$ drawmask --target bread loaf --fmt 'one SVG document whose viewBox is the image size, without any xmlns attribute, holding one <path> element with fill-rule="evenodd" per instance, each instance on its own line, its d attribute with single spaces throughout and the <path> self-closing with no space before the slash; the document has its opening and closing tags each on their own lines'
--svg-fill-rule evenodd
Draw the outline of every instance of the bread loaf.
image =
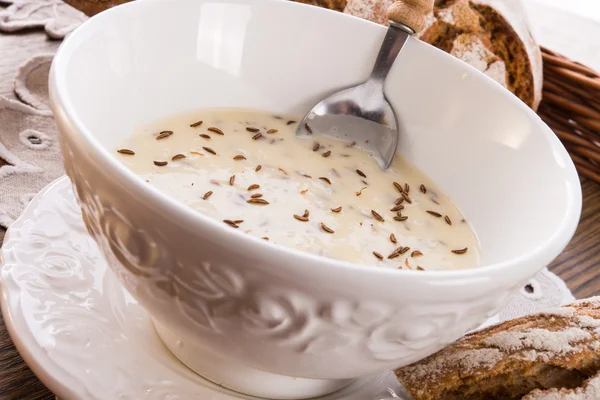
<svg viewBox="0 0 600 400">
<path fill-rule="evenodd" d="M 600 397 L 565 397 L 597 392 L 600 378 L 593 378 L 586 384 L 585 380 L 595 375 L 600 368 L 600 296 L 559 308 L 526 316 L 499 324 L 468 335 L 430 357 L 396 371 L 397 377 L 416 400 L 518 400 L 527 395 L 526 400 L 554 399 L 600 399 Z"/>
<path fill-rule="evenodd" d="M 425 29 L 419 33 L 418 37 L 464 61 L 492 78 L 507 88 L 536 111 L 541 98 L 543 80 L 541 52 L 529 30 L 520 0 L 436 0 L 433 13 L 428 16 Z M 386 10 L 395 0 L 348 0 L 344 12 L 356 16 L 381 24 L 387 24 Z"/>
</svg>

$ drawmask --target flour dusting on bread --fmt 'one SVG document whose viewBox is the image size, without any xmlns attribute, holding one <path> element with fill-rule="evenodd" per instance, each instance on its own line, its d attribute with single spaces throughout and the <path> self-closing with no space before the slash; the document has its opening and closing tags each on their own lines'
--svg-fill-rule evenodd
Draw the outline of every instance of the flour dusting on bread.
<svg viewBox="0 0 600 400">
<path fill-rule="evenodd" d="M 478 36 L 470 34 L 461 34 L 454 40 L 450 54 L 463 61 L 489 76 L 506 88 L 507 83 L 506 70 L 504 62 L 486 47 Z"/>
</svg>

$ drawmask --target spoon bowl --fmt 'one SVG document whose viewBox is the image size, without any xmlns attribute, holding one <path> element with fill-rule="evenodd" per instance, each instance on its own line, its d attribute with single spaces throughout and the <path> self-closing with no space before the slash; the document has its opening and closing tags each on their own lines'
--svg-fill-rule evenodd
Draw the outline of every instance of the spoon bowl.
<svg viewBox="0 0 600 400">
<path fill-rule="evenodd" d="M 371 153 L 380 164 L 382 168 L 386 169 L 392 161 L 396 150 L 399 136 L 397 118 L 392 107 L 384 95 L 382 86 L 376 81 L 370 80 L 362 84 L 337 92 L 317 104 L 304 118 L 299 125 L 297 132 L 297 136 L 310 136 L 315 132 L 348 142 L 350 146 L 355 145 Z"/>
</svg>

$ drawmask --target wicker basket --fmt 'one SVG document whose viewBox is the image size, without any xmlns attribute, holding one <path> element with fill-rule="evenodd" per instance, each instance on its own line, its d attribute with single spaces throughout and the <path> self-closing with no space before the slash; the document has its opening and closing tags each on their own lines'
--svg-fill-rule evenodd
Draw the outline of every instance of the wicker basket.
<svg viewBox="0 0 600 400">
<path fill-rule="evenodd" d="M 596 72 L 585 66 L 570 60 L 546 48 L 542 48 L 544 64 L 544 76 L 543 99 L 538 111 L 539 115 L 553 130 L 568 150 L 576 166 L 580 176 L 590 179 L 600 184 L 600 75 Z"/>
</svg>

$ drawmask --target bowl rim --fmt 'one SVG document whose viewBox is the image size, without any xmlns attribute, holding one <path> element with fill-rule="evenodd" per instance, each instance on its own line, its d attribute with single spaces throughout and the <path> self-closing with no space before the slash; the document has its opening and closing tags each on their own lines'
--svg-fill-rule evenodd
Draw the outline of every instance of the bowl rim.
<svg viewBox="0 0 600 400">
<path fill-rule="evenodd" d="M 555 156 L 563 159 L 568 192 L 565 214 L 557 227 L 545 243 L 541 243 L 525 253 L 494 263 L 482 264 L 475 268 L 455 270 L 428 270 L 424 271 L 384 268 L 377 268 L 372 265 L 355 263 L 325 257 L 269 242 L 230 228 L 215 219 L 189 208 L 173 197 L 150 185 L 145 185 L 142 179 L 120 162 L 105 148 L 96 139 L 76 113 L 73 102 L 68 96 L 66 68 L 69 62 L 69 55 L 76 47 L 80 37 L 85 37 L 93 25 L 108 21 L 131 8 L 144 7 L 151 3 L 168 3 L 171 7 L 178 2 L 213 2 L 218 0 L 147 0 L 124 3 L 95 15 L 66 37 L 55 54 L 49 77 L 50 101 L 55 116 L 62 116 L 80 138 L 91 151 L 88 156 L 99 161 L 135 190 L 152 199 L 156 206 L 176 213 L 177 217 L 189 221 L 190 225 L 201 225 L 231 237 L 232 245 L 251 246 L 265 258 L 278 257 L 282 259 L 292 257 L 307 267 L 314 265 L 358 273 L 378 274 L 383 277 L 400 276 L 418 276 L 430 278 L 476 278 L 482 275 L 493 275 L 515 265 L 543 264 L 535 268 L 538 272 L 560 254 L 571 240 L 579 223 L 582 205 L 582 193 L 578 175 L 573 162 L 561 142 L 536 113 L 518 98 L 495 81 L 471 66 L 440 50 L 415 38 L 410 38 L 409 45 L 428 47 L 430 52 L 444 59 L 444 63 L 453 63 L 468 71 L 499 96 L 521 109 L 534 121 L 537 133 L 543 135 Z M 357 17 L 323 8 L 285 0 L 224 0 L 232 4 L 266 4 L 294 9 L 296 13 L 329 13 L 332 18 L 352 20 L 352 24 L 368 24 L 370 29 L 384 31 L 386 27 Z"/>
</svg>

